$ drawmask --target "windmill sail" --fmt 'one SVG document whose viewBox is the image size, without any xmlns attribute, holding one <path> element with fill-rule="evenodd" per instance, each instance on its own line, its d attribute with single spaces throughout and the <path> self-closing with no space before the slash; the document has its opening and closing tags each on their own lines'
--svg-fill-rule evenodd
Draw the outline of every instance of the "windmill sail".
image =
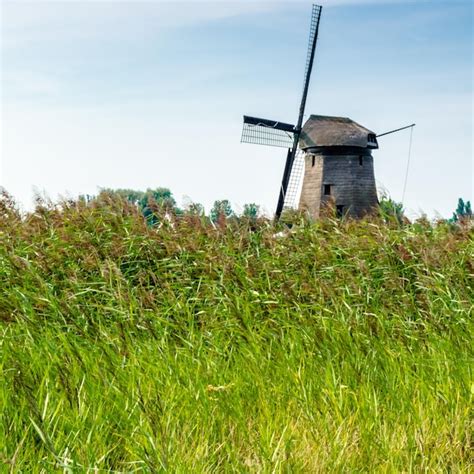
<svg viewBox="0 0 474 474">
<path fill-rule="evenodd" d="M 313 66 L 314 58 L 318 35 L 322 6 L 313 4 L 310 26 L 310 31 L 304 77 L 302 98 L 300 106 L 300 111 L 297 128 L 299 132 L 301 129 L 309 86 Z"/>
<path fill-rule="evenodd" d="M 303 120 L 310 80 L 313 66 L 322 7 L 314 4 L 312 10 L 308 50 L 304 76 L 304 82 L 302 98 L 301 100 L 297 125 L 295 131 L 293 144 L 291 150 L 288 154 L 284 172 L 280 189 L 280 193 L 276 210 L 276 217 L 279 218 L 284 207 L 289 183 L 298 148 L 298 144 Z"/>
<path fill-rule="evenodd" d="M 322 7 L 318 5 L 313 5 L 310 26 L 309 44 L 305 68 L 303 92 L 300 105 L 297 126 L 276 121 L 248 116 L 244 116 L 241 142 L 271 146 L 283 147 L 288 149 L 284 172 L 282 179 L 276 213 L 276 218 L 279 218 L 284 207 L 294 207 L 301 187 L 301 180 L 304 170 L 304 157 L 298 154 L 298 147 L 311 75 L 313 65 Z"/>
<path fill-rule="evenodd" d="M 271 146 L 288 148 L 291 147 L 294 140 L 294 125 L 276 121 L 248 116 L 244 116 L 241 142 Z"/>
<path fill-rule="evenodd" d="M 302 150 L 298 149 L 291 169 L 290 176 L 286 193 L 284 197 L 284 202 L 283 209 L 296 209 L 298 206 L 299 197 L 301 192 L 302 186 L 302 180 L 304 173 L 305 162 L 304 158 L 304 154 Z"/>
</svg>

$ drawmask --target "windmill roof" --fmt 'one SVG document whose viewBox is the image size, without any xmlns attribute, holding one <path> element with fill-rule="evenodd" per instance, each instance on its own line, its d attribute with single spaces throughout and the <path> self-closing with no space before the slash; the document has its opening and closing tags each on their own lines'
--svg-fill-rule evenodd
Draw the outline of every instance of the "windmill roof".
<svg viewBox="0 0 474 474">
<path fill-rule="evenodd" d="M 314 147 L 349 146 L 367 148 L 378 148 L 375 138 L 375 133 L 347 117 L 339 117 L 315 115 L 311 115 L 304 125 L 301 132 L 299 144 L 301 149 L 306 149 Z M 374 136 L 369 144 L 369 134 Z"/>
</svg>

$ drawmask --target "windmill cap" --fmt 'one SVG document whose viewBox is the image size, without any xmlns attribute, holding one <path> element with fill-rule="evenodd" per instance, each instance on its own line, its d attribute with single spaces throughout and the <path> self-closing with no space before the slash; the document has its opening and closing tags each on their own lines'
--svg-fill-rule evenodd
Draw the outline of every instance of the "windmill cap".
<svg viewBox="0 0 474 474">
<path fill-rule="evenodd" d="M 315 115 L 311 115 L 304 125 L 301 132 L 299 143 L 300 149 L 306 149 L 316 147 L 339 147 L 344 146 L 366 148 L 378 148 L 378 146 L 375 133 L 347 117 L 339 117 Z"/>
</svg>

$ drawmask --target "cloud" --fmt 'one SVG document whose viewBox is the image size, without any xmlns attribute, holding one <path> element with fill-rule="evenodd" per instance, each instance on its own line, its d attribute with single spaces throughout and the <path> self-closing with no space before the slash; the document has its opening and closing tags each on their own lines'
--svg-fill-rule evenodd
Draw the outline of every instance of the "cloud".
<svg viewBox="0 0 474 474">
<path fill-rule="evenodd" d="M 85 1 L 73 0 L 28 2 L 22 1 L 10 1 L 4 2 L 0 0 L 1 26 L 0 41 L 0 56 L 2 60 L 1 85 L 6 94 L 5 100 L 12 97 L 50 97 L 60 92 L 62 83 L 67 82 L 69 88 L 79 77 L 85 64 L 90 66 L 89 76 L 93 73 L 98 57 L 109 67 L 111 63 L 107 53 L 117 54 L 123 52 L 123 58 L 127 57 L 126 51 L 138 51 L 137 44 L 150 44 L 155 52 L 169 48 L 169 40 L 165 37 L 168 31 L 238 16 L 265 12 L 276 7 L 269 2 L 202 2 L 190 1 L 179 3 L 146 1 Z"/>
<path fill-rule="evenodd" d="M 9 1 L 2 3 L 2 38 L 8 41 L 15 38 L 28 39 L 40 35 L 44 38 L 52 37 L 59 32 L 86 37 L 90 35 L 120 34 L 127 31 L 135 33 L 142 30 L 183 26 L 208 21 L 213 21 L 235 16 L 265 11 L 275 8 L 275 4 L 267 2 L 205 2 L 189 1 L 185 2 L 129 1 L 99 1 L 64 0 L 60 1 L 39 1 L 35 2 Z"/>
<path fill-rule="evenodd" d="M 2 29 L 1 38 L 4 48 L 20 46 L 23 42 L 57 40 L 62 36 L 82 38 L 92 38 L 102 36 L 113 38 L 121 38 L 124 34 L 135 35 L 143 35 L 160 29 L 182 27 L 210 21 L 217 21 L 231 17 L 273 11 L 284 8 L 306 8 L 310 11 L 311 1 L 267 0 L 262 1 L 248 0 L 222 0 L 206 1 L 202 0 L 170 1 L 151 0 L 147 1 L 135 0 L 55 0 L 47 1 L 0 0 L 1 24 Z M 409 3 L 409 0 L 316 0 L 326 8 L 356 5 L 390 3 Z"/>
</svg>

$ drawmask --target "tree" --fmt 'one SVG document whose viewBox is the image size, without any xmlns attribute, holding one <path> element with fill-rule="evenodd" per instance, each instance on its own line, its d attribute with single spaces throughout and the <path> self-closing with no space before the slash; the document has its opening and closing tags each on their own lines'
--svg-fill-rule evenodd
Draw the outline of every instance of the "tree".
<svg viewBox="0 0 474 474">
<path fill-rule="evenodd" d="M 243 217 L 245 217 L 251 220 L 256 220 L 260 212 L 260 206 L 254 203 L 247 203 L 249 204 L 244 204 Z"/>
<path fill-rule="evenodd" d="M 139 191 L 131 189 L 127 189 L 123 188 L 115 189 L 103 188 L 105 189 L 101 189 L 101 193 L 108 194 L 114 196 L 118 196 L 122 198 L 127 200 L 132 203 L 138 205 L 140 201 L 144 197 L 145 193 L 143 191 Z"/>
<path fill-rule="evenodd" d="M 182 214 L 182 210 L 176 206 L 176 202 L 171 192 L 168 188 L 158 187 L 160 188 L 152 189 L 148 188 L 139 201 L 138 204 L 144 216 L 150 224 L 155 224 L 159 222 L 156 211 L 164 211 L 165 213 Z"/>
<path fill-rule="evenodd" d="M 145 191 L 121 188 L 117 189 L 102 189 L 100 194 L 107 194 L 113 196 L 118 196 L 137 206 L 148 221 L 153 224 L 159 222 L 156 216 L 156 212 L 158 210 L 175 214 L 180 214 L 183 212 L 176 206 L 176 202 L 169 188 L 159 187 L 154 189 L 149 188 Z"/>
<path fill-rule="evenodd" d="M 148 188 L 139 200 L 139 204 L 142 209 L 148 208 L 151 204 L 154 204 L 162 209 L 170 211 L 176 209 L 176 202 L 171 192 L 168 188 L 161 187 L 154 189 Z"/>
<path fill-rule="evenodd" d="M 470 200 L 465 202 L 462 198 L 459 198 L 457 207 L 451 219 L 452 222 L 460 222 L 467 221 L 471 220 L 473 215 L 472 212 Z"/>
<path fill-rule="evenodd" d="M 198 203 L 190 203 L 185 209 L 185 213 L 195 216 L 203 216 L 205 213 L 204 207 L 202 204 Z"/>
<path fill-rule="evenodd" d="M 220 219 L 224 218 L 225 219 L 234 215 L 234 213 L 232 209 L 229 201 L 225 199 L 226 200 L 216 200 L 214 203 L 212 208 L 210 212 L 210 217 L 211 221 L 215 223 Z"/>
</svg>

